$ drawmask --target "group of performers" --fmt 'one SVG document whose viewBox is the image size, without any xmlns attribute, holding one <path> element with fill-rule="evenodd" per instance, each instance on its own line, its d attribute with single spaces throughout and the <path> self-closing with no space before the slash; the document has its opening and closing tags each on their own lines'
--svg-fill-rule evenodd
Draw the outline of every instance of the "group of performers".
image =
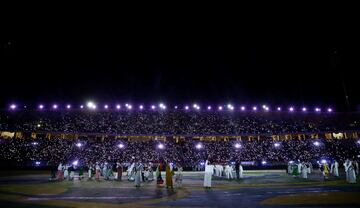
<svg viewBox="0 0 360 208">
<path fill-rule="evenodd" d="M 150 163 L 134 162 L 130 164 L 123 164 L 119 162 L 114 163 L 110 163 L 106 162 L 102 163 L 96 162 L 95 164 L 89 163 L 86 167 L 88 174 L 87 180 L 92 180 L 94 179 L 98 181 L 102 178 L 105 180 L 114 180 L 121 181 L 124 169 L 123 166 L 127 167 L 126 172 L 126 176 L 128 181 L 134 181 L 136 187 L 140 187 L 141 183 L 155 180 L 154 175 L 153 168 L 156 167 L 156 169 L 156 173 L 155 173 L 157 184 L 160 185 L 164 183 L 164 180 L 162 178 L 161 172 L 165 170 L 165 181 L 166 188 L 174 188 L 173 179 L 175 175 L 175 184 L 177 188 L 182 187 L 182 178 L 183 180 L 182 170 L 183 170 L 181 166 L 174 166 L 173 163 L 167 162 L 165 164 L 165 169 L 163 163 L 160 163 L 155 167 L 154 164 Z M 60 163 L 57 168 L 56 176 L 54 174 L 54 180 L 62 181 L 63 180 L 74 180 L 75 176 L 75 171 L 78 171 L 79 173 L 77 178 L 80 180 L 84 179 L 84 166 L 78 166 L 74 164 L 70 165 Z M 175 173 L 175 168 L 177 172 Z"/>
<path fill-rule="evenodd" d="M 175 181 L 175 187 L 182 188 L 183 172 L 181 165 L 175 165 L 169 161 L 156 164 L 148 163 L 144 163 L 137 161 L 130 164 L 122 163 L 118 162 L 114 163 L 90 163 L 85 166 L 77 166 L 77 164 L 72 164 L 72 165 L 60 163 L 57 168 L 57 172 L 54 176 L 56 180 L 74 180 L 75 176 L 75 171 L 78 171 L 78 179 L 80 180 L 84 179 L 84 169 L 87 169 L 88 175 L 87 179 L 100 181 L 101 177 L 105 180 L 114 180 L 121 181 L 123 178 L 124 167 L 126 167 L 126 176 L 128 181 L 133 181 L 136 187 L 140 187 L 142 183 L 156 180 L 156 183 L 160 186 L 165 183 L 165 187 L 170 189 L 174 188 L 174 179 Z M 203 165 L 205 166 L 203 187 L 207 188 L 211 188 L 212 177 L 231 179 L 242 179 L 244 176 L 244 170 L 240 162 L 226 164 L 212 163 L 208 160 Z M 313 171 L 313 166 L 311 162 L 289 161 L 287 169 L 287 174 L 306 179 Z M 325 181 L 331 173 L 335 177 L 339 177 L 339 164 L 335 159 L 330 166 L 326 160 L 318 162 L 320 172 Z M 357 161 L 347 159 L 343 165 L 345 170 L 346 180 L 349 183 L 356 183 L 356 178 L 359 173 L 359 167 Z M 165 182 L 162 177 L 162 171 L 165 171 Z M 152 168 L 156 169 L 155 176 Z"/>
</svg>

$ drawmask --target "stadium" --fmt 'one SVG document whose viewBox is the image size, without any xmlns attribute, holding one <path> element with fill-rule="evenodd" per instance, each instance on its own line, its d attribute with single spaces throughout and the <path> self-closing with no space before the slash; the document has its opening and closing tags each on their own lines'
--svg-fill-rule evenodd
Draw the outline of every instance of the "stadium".
<svg viewBox="0 0 360 208">
<path fill-rule="evenodd" d="M 214 189 L 224 186 L 233 189 L 246 187 L 245 181 L 272 180 L 275 185 L 285 185 L 283 180 L 298 180 L 306 185 L 333 183 L 345 183 L 334 180 L 344 174 L 341 167 L 339 176 L 332 176 L 335 161 L 342 164 L 347 160 L 355 161 L 354 168 L 357 175 L 359 170 L 356 162 L 360 156 L 359 124 L 360 114 L 335 112 L 331 107 L 323 111 L 317 106 L 311 111 L 305 107 L 297 108 L 291 106 L 283 109 L 279 107 L 234 105 L 202 106 L 198 104 L 179 106 L 168 106 L 162 103 L 155 105 L 138 105 L 134 109 L 132 104 L 117 105 L 111 106 L 105 103 L 101 109 L 91 101 L 86 104 L 71 108 L 70 104 L 62 106 L 54 104 L 47 108 L 42 104 L 32 108 L 11 104 L 8 109 L 2 111 L 0 117 L 1 137 L 0 150 L 2 169 L 39 171 L 41 173 L 47 173 L 49 183 L 89 183 L 96 181 L 119 185 L 119 178 L 128 183 L 134 183 L 134 174 L 132 170 L 136 164 L 144 164 L 141 187 L 147 187 L 154 183 L 154 173 L 156 177 L 157 187 L 163 186 L 157 182 L 159 177 L 167 177 L 160 171 L 167 165 L 177 172 L 174 183 L 178 184 L 179 169 L 185 185 L 196 189 L 201 187 L 198 183 L 209 160 L 214 166 Z M 48 202 L 54 200 L 81 200 L 86 199 L 96 203 L 107 198 L 102 196 L 85 197 L 81 196 L 72 197 L 66 196 L 43 198 L 37 196 L 35 201 Z M 300 163 L 310 171 L 306 179 L 296 175 L 290 169 Z M 112 203 L 129 199 L 128 196 L 110 196 L 108 201 Z M 183 188 L 176 187 L 172 197 L 183 194 Z M 323 177 L 320 169 L 322 165 L 330 168 Z M 99 166 L 100 174 L 96 176 L 95 165 Z M 58 174 L 60 165 L 62 173 L 60 177 Z M 261 203 L 272 203 L 270 199 Z M 118 175 L 120 166 L 122 177 Z M 225 206 L 234 206 L 231 202 Z M 239 173 L 239 165 L 243 169 Z M 185 205 L 179 202 L 180 206 Z"/>
<path fill-rule="evenodd" d="M 76 13 L 89 10 L 94 19 L 86 15 L 67 21 L 63 16 L 71 16 L 65 9 L 59 15 L 41 5 L 42 11 L 51 11 L 43 15 L 33 9 L 25 8 L 32 13 L 26 16 L 17 6 L 4 8 L 0 53 L 0 207 L 12 208 L 143 207 L 171 207 L 208 208 L 259 207 L 264 208 L 289 207 L 360 207 L 359 169 L 360 155 L 360 98 L 358 73 L 360 52 L 357 45 L 359 37 L 352 24 L 346 28 L 353 17 L 341 20 L 337 7 L 329 16 L 321 15 L 321 19 L 312 18 L 307 22 L 304 17 L 310 14 L 304 10 L 297 16 L 301 21 L 293 19 L 287 13 L 276 20 L 271 19 L 277 12 L 266 7 L 272 14 L 256 19 L 264 14 L 259 9 L 243 18 L 238 16 L 245 7 L 235 7 L 238 11 L 226 11 L 226 16 L 219 13 L 220 8 L 197 10 L 198 16 L 186 21 L 190 14 L 184 9 L 177 15 L 173 8 L 161 9 L 177 16 L 173 18 L 147 8 L 152 13 L 145 16 L 136 12 L 125 14 L 129 7 L 116 6 L 117 11 L 106 13 L 120 15 L 102 20 L 99 10 L 76 9 Z M 33 15 L 40 15 L 39 19 L 33 20 Z M 160 14 L 159 20 L 151 18 Z"/>
</svg>

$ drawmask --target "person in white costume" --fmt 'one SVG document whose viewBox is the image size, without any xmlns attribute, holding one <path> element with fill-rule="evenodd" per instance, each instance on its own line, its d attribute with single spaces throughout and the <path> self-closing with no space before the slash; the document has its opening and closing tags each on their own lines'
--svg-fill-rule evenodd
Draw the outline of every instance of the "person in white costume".
<svg viewBox="0 0 360 208">
<path fill-rule="evenodd" d="M 339 168 L 339 164 L 336 160 L 332 163 L 330 172 L 336 177 L 339 177 L 338 166 Z"/>
<path fill-rule="evenodd" d="M 240 179 L 243 178 L 243 168 L 240 162 L 239 169 L 239 175 Z"/>
<path fill-rule="evenodd" d="M 211 163 L 207 160 L 206 159 L 205 166 L 204 183 L 204 187 L 207 188 L 211 188 L 212 184 L 211 186 L 212 177 L 214 166 L 210 164 Z"/>
<path fill-rule="evenodd" d="M 305 163 L 304 162 L 301 166 L 301 177 L 305 179 L 309 178 L 308 177 L 307 175 L 308 173 L 308 169 Z"/>
<path fill-rule="evenodd" d="M 227 179 L 232 179 L 232 168 L 228 165 L 226 165 L 225 168 L 225 175 Z"/>
</svg>

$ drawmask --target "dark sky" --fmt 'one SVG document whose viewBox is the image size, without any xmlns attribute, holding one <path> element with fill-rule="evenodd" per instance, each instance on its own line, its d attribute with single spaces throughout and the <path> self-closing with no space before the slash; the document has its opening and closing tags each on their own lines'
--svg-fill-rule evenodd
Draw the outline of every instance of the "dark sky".
<svg viewBox="0 0 360 208">
<path fill-rule="evenodd" d="M 213 25 L 208 23 L 204 28 L 200 25 L 192 24 L 190 28 L 185 25 L 164 25 L 159 27 L 116 24 L 118 25 L 97 27 L 91 24 L 74 23 L 69 25 L 59 23 L 25 24 L 15 28 L 8 27 L 2 39 L 1 60 L 1 78 L 2 86 L 0 90 L 2 107 L 13 101 L 30 105 L 35 105 L 40 102 L 77 103 L 90 99 L 107 102 L 142 102 L 147 103 L 161 101 L 179 103 L 225 103 L 230 102 L 242 104 L 251 103 L 286 104 L 300 106 L 330 105 L 342 110 L 346 110 L 344 86 L 348 94 L 351 109 L 357 109 L 360 101 L 358 81 L 359 58 L 360 54 L 355 33 L 340 22 L 319 22 L 310 25 L 298 23 L 276 25 L 270 22 L 249 27 L 241 24 Z"/>
</svg>

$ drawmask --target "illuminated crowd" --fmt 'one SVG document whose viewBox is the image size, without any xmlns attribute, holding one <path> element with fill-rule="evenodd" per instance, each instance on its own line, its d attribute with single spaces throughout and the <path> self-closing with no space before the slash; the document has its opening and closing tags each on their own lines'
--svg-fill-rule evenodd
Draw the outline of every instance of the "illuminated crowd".
<svg viewBox="0 0 360 208">
<path fill-rule="evenodd" d="M 272 112 L 251 112 L 229 111 L 187 111 L 181 110 L 151 111 L 147 110 L 141 111 L 108 111 L 104 110 L 94 111 L 88 111 L 74 110 L 72 111 L 18 111 L 12 112 L 4 111 L 0 112 L 0 131 L 31 131 L 77 133 L 95 133 L 129 135 L 239 135 L 244 135 L 296 133 L 306 133 L 328 131 L 360 130 L 360 115 L 356 113 L 349 114 L 335 113 Z"/>
<path fill-rule="evenodd" d="M 199 169 L 199 165 L 207 159 L 220 164 L 229 164 L 238 161 L 246 161 L 261 162 L 265 161 L 270 165 L 283 165 L 292 160 L 308 161 L 314 163 L 322 159 L 344 161 L 347 159 L 356 159 L 360 152 L 360 144 L 358 140 L 354 139 L 302 139 L 304 140 L 293 139 L 285 141 L 274 141 L 270 138 L 254 139 L 251 141 L 246 140 L 242 141 L 235 140 L 223 141 L 200 141 L 199 139 L 187 138 L 177 141 L 172 138 L 170 138 L 165 141 L 152 139 L 150 140 L 134 140 L 109 138 L 101 139 L 94 139 L 88 138 L 74 140 L 74 139 L 47 138 L 25 139 L 6 139 L 2 138 L 0 144 L 0 160 L 5 161 L 16 162 L 13 164 L 34 164 L 39 161 L 44 165 L 54 165 L 60 163 L 69 163 L 72 161 L 78 161 L 83 164 L 99 162 L 112 162 L 131 163 L 134 159 L 146 163 L 156 163 L 167 160 L 186 168 Z"/>
</svg>

